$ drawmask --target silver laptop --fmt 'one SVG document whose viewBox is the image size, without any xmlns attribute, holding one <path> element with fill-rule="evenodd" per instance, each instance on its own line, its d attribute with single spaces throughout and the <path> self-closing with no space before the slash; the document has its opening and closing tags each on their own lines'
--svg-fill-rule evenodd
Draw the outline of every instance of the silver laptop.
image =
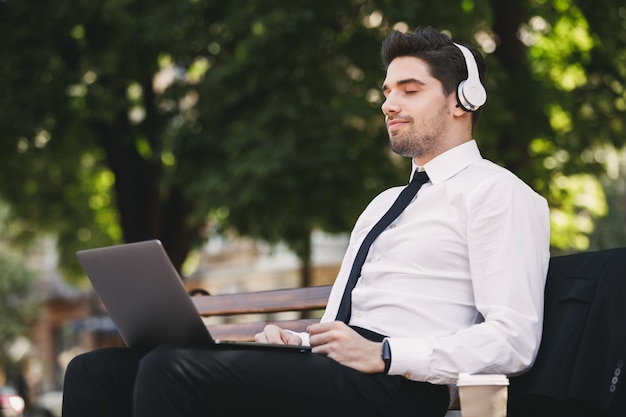
<svg viewBox="0 0 626 417">
<path fill-rule="evenodd" d="M 141 242 L 78 251 L 76 255 L 126 345 L 133 347 L 151 348 L 163 344 L 200 344 L 234 348 L 275 349 L 297 352 L 310 352 L 310 347 L 237 341 L 214 340 L 209 333 L 184 286 L 180 277 L 159 240 L 150 240 Z"/>
</svg>

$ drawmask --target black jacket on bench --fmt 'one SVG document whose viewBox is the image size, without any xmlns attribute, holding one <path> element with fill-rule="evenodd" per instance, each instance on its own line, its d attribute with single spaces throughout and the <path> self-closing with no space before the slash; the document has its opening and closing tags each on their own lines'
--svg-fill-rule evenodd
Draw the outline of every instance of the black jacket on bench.
<svg viewBox="0 0 626 417">
<path fill-rule="evenodd" d="M 626 384 L 622 382 L 626 369 L 626 248 L 619 248 L 561 256 L 551 258 L 545 293 L 545 310 L 543 336 L 536 362 L 531 370 L 522 376 L 511 378 L 509 401 L 509 417 L 572 416 L 626 416 Z"/>
</svg>

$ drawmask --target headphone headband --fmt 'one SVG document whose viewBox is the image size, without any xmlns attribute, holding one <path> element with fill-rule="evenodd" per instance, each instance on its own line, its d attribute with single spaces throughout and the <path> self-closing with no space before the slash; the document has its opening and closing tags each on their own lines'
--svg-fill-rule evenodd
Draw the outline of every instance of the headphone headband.
<svg viewBox="0 0 626 417">
<path fill-rule="evenodd" d="M 465 111 L 472 112 L 478 110 L 486 101 L 486 91 L 480 80 L 477 64 L 470 50 L 466 47 L 457 43 L 453 43 L 463 54 L 466 64 L 468 75 L 467 79 L 459 83 L 457 90 L 457 99 L 460 105 Z"/>
</svg>

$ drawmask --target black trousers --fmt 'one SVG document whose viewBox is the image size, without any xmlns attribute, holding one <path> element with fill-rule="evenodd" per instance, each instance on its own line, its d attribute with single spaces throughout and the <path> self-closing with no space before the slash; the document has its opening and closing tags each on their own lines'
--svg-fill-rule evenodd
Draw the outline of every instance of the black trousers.
<svg viewBox="0 0 626 417">
<path fill-rule="evenodd" d="M 70 362 L 65 375 L 63 406 L 63 417 L 117 417 L 236 416 L 261 415 L 286 416 L 388 416 L 437 417 L 445 415 L 449 400 L 448 386 L 409 381 L 402 377 L 379 374 L 365 374 L 344 366 L 323 355 L 271 351 L 213 348 L 202 346 L 171 346 L 165 345 L 146 352 L 127 348 L 107 348 L 93 351 L 76 357 Z"/>
</svg>

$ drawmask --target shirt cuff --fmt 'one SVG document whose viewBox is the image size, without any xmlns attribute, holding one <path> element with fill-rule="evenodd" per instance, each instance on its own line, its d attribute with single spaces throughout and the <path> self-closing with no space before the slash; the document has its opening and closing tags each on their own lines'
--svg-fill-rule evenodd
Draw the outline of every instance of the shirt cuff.
<svg viewBox="0 0 626 417">
<path fill-rule="evenodd" d="M 430 374 L 430 357 L 434 340 L 433 338 L 410 339 L 404 338 L 387 338 L 391 351 L 391 364 L 388 375 L 401 375 L 410 380 L 419 381 L 427 381 Z"/>
</svg>

